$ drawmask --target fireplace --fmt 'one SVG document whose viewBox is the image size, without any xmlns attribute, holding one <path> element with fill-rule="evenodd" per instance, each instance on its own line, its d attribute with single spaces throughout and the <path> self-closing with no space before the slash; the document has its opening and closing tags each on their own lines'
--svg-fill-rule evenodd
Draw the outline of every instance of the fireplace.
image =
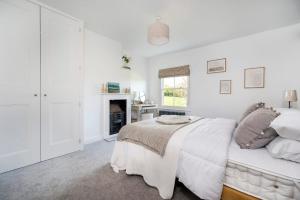
<svg viewBox="0 0 300 200">
<path fill-rule="evenodd" d="M 127 119 L 127 100 L 125 99 L 119 99 L 115 100 L 110 100 L 109 103 L 109 109 L 110 107 L 109 115 L 109 124 L 110 126 L 109 131 L 109 135 L 111 136 L 117 134 L 121 128 L 125 125 L 126 125 Z"/>
<path fill-rule="evenodd" d="M 103 138 L 107 141 L 111 141 L 115 139 L 116 133 L 118 133 L 120 128 L 125 125 L 131 123 L 131 95 L 129 94 L 107 93 L 102 93 L 101 92 L 99 101 L 100 109 L 100 132 L 103 133 Z M 121 114 L 118 117 L 117 113 Z M 125 117 L 124 115 L 123 113 L 125 113 Z M 117 104 L 117 106 L 114 105 Z"/>
</svg>

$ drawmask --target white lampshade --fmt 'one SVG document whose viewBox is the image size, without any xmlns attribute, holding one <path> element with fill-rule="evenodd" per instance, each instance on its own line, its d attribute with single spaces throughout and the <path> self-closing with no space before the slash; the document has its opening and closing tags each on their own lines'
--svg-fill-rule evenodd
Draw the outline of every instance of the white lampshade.
<svg viewBox="0 0 300 200">
<path fill-rule="evenodd" d="M 297 100 L 297 94 L 296 90 L 286 90 L 285 93 L 284 97 L 285 101 L 294 102 L 298 101 Z"/>
<path fill-rule="evenodd" d="M 161 45 L 165 44 L 169 42 L 169 26 L 161 22 L 159 17 L 158 17 L 155 23 L 151 24 L 148 31 L 148 42 L 153 45 Z"/>
</svg>

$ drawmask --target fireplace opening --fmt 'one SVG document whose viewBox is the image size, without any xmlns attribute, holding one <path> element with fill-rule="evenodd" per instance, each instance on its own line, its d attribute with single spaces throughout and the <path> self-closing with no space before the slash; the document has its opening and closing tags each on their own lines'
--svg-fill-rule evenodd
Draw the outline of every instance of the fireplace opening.
<svg viewBox="0 0 300 200">
<path fill-rule="evenodd" d="M 125 125 L 127 120 L 126 117 L 126 110 L 127 101 L 125 100 L 110 100 L 110 131 L 109 135 L 113 135 L 118 133 L 121 128 Z"/>
</svg>

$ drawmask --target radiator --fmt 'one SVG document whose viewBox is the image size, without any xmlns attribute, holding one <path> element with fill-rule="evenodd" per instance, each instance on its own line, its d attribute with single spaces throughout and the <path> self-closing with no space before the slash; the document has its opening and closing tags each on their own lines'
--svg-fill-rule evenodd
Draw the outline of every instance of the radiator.
<svg viewBox="0 0 300 200">
<path fill-rule="evenodd" d="M 186 115 L 186 111 L 171 110 L 159 110 L 159 116 L 164 115 Z"/>
</svg>

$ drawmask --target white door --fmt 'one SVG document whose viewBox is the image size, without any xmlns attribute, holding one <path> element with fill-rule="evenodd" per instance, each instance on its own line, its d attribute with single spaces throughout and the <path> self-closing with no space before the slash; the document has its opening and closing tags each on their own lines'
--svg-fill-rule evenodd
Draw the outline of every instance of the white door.
<svg viewBox="0 0 300 200">
<path fill-rule="evenodd" d="M 76 151 L 80 149 L 80 74 L 80 70 L 82 59 L 82 44 L 83 40 L 82 25 L 77 21 L 42 7 L 41 12 L 41 73 L 42 86 L 41 109 L 42 130 L 41 137 L 41 156 L 42 160 L 48 159 L 72 152 Z"/>
<path fill-rule="evenodd" d="M 0 0 L 0 173 L 27 165 L 35 163 L 40 161 L 40 45 L 39 6 L 27 2 L 22 0 Z"/>
</svg>

